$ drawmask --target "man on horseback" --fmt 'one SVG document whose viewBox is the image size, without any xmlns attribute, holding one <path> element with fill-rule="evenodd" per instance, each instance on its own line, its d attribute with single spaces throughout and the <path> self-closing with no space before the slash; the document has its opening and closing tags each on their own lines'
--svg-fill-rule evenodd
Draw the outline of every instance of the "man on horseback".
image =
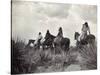
<svg viewBox="0 0 100 75">
<path fill-rule="evenodd" d="M 57 51 L 59 54 L 63 49 L 64 51 L 69 50 L 70 43 L 70 39 L 66 37 L 63 37 L 63 31 L 61 26 L 58 31 L 58 33 L 55 39 L 54 40 L 54 46 L 56 50 L 54 51 Z"/>
<path fill-rule="evenodd" d="M 61 26 L 58 31 L 58 32 L 57 36 L 60 41 L 61 41 L 63 37 L 63 33 L 62 28 Z"/>
<path fill-rule="evenodd" d="M 86 39 L 87 35 L 90 35 L 90 29 L 87 22 L 86 21 L 83 25 L 82 30 L 80 37 L 80 40 L 82 40 Z"/>
<path fill-rule="evenodd" d="M 45 38 L 44 44 L 43 42 L 43 46 L 49 47 L 53 47 L 53 43 L 55 36 L 50 33 L 48 29 L 46 33 L 44 40 Z"/>
<path fill-rule="evenodd" d="M 34 45 L 39 47 L 41 43 L 41 40 L 43 37 L 40 31 L 38 35 L 38 36 L 34 43 Z"/>
<path fill-rule="evenodd" d="M 53 42 L 51 42 L 52 40 L 51 35 L 49 31 L 50 30 L 47 30 L 45 38 L 45 40 L 44 44 L 48 45 Z"/>
<path fill-rule="evenodd" d="M 48 29 L 45 37 L 46 40 L 48 40 L 51 34 L 50 33 Z"/>
<path fill-rule="evenodd" d="M 60 27 L 58 33 L 57 37 L 58 36 L 63 37 L 63 34 L 62 27 Z"/>
<path fill-rule="evenodd" d="M 82 29 L 82 33 L 80 34 L 77 32 L 76 31 L 74 37 L 76 41 L 76 44 L 78 47 L 84 45 L 90 44 L 94 44 L 95 40 L 95 36 L 94 35 L 90 33 L 90 29 L 87 22 L 86 21 L 83 25 Z"/>
</svg>

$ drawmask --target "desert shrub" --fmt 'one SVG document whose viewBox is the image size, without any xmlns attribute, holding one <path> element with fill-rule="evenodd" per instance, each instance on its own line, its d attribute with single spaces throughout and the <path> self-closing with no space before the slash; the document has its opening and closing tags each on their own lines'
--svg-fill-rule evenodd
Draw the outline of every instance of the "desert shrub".
<svg viewBox="0 0 100 75">
<path fill-rule="evenodd" d="M 82 60 L 81 65 L 85 66 L 89 69 L 96 69 L 97 67 L 97 55 L 96 51 L 97 49 L 96 44 L 90 44 L 80 47 L 82 48 L 74 47 L 70 47 L 69 51 L 65 51 L 60 48 L 50 50 L 52 49 L 49 48 L 44 50 L 40 48 L 41 49 L 36 49 L 33 47 L 26 47 L 25 42 L 21 40 L 16 40 L 18 41 L 12 40 L 11 41 L 11 73 L 14 74 L 30 73 L 39 72 L 52 72 L 56 71 L 56 72 L 60 71 L 64 71 L 64 66 L 66 70 L 66 66 L 68 66 L 72 64 L 78 63 L 77 59 L 78 55 L 81 55 L 83 62 Z M 58 50 L 59 51 L 54 51 L 54 50 Z"/>
<path fill-rule="evenodd" d="M 79 49 L 79 51 L 83 59 L 83 62 L 81 63 L 84 67 L 85 65 L 87 69 L 97 69 L 97 47 L 96 43 L 91 43 L 93 44 L 90 44 L 83 46 Z"/>
<path fill-rule="evenodd" d="M 70 51 L 69 49 L 67 56 L 68 60 L 68 64 L 73 64 L 78 62 L 77 59 L 77 55 L 78 57 L 79 52 L 77 48 L 78 47 L 70 47 Z"/>
<path fill-rule="evenodd" d="M 20 64 L 22 61 L 21 61 L 17 58 L 20 58 L 21 54 L 20 49 L 23 47 L 24 43 L 23 45 L 22 41 L 19 41 L 15 42 L 15 40 L 11 40 L 11 73 L 17 73 L 21 71 Z M 19 71 L 19 69 L 20 69 L 20 70 Z"/>
<path fill-rule="evenodd" d="M 11 40 L 11 73 L 14 74 L 28 73 L 32 71 L 28 70 L 30 69 L 30 66 L 35 68 L 35 65 L 25 61 L 27 60 L 25 59 L 28 59 L 24 56 L 28 55 L 27 50 L 25 50 L 25 42 L 21 40 L 18 40 L 14 41 L 16 40 Z M 33 71 L 34 71 L 34 70 L 33 69 Z"/>
</svg>

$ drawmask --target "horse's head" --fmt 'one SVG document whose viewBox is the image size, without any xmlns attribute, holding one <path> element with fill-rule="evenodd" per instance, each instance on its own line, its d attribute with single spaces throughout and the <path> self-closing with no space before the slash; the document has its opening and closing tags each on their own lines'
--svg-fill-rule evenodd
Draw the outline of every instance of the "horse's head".
<svg viewBox="0 0 100 75">
<path fill-rule="evenodd" d="M 75 32 L 74 37 L 75 40 L 77 40 L 80 35 L 78 32 Z"/>
</svg>

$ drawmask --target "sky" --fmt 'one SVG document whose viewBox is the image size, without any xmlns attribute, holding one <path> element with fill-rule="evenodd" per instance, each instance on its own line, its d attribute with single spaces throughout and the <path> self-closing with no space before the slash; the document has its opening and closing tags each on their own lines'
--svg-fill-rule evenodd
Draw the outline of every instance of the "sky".
<svg viewBox="0 0 100 75">
<path fill-rule="evenodd" d="M 15 40 L 18 36 L 20 39 L 24 39 L 26 42 L 30 39 L 36 39 L 37 36 L 40 31 L 44 37 L 48 28 L 49 29 L 51 34 L 55 35 L 56 36 L 58 32 L 59 27 L 62 27 L 64 36 L 65 37 L 69 38 L 71 41 L 71 45 L 75 45 L 74 34 L 76 32 L 82 33 L 81 32 L 82 24 L 84 24 L 84 22 L 88 22 L 90 29 L 91 33 L 97 36 L 97 6 L 95 5 L 84 5 L 74 4 L 58 3 L 52 3 L 42 2 L 26 1 L 19 1 L 13 0 L 12 3 L 12 36 Z"/>
</svg>

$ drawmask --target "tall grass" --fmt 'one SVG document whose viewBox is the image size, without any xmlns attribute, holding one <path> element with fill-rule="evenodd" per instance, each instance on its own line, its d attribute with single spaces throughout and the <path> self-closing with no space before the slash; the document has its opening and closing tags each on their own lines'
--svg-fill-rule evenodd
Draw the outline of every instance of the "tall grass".
<svg viewBox="0 0 100 75">
<path fill-rule="evenodd" d="M 23 48 L 25 48 L 25 43 L 21 40 L 16 40 L 18 41 L 11 40 L 11 73 L 13 74 L 17 74 L 21 73 L 19 74 L 24 73 L 28 73 L 29 71 L 30 64 L 31 66 L 35 66 L 31 64 L 25 61 L 27 60 L 24 59 L 27 59 L 23 56 L 27 54 L 27 51 Z"/>
<path fill-rule="evenodd" d="M 11 72 L 12 74 L 16 74 L 33 73 L 49 72 L 53 72 L 66 71 L 63 69 L 66 69 L 69 65 L 74 64 L 82 65 L 81 66 L 82 69 L 96 69 L 97 67 L 97 48 L 95 42 L 94 44 L 90 44 L 83 46 L 80 48 L 74 47 L 70 47 L 69 51 L 65 51 L 60 48 L 59 49 L 60 53 L 55 53 L 54 49 L 51 50 L 50 48 L 46 49 L 43 50 L 42 48 L 38 49 L 37 49 L 33 47 L 26 47 L 26 45 L 24 41 L 20 40 L 14 41 L 16 40 L 11 40 Z M 81 58 L 83 59 L 78 59 L 78 57 Z M 85 68 L 82 66 L 86 66 Z M 56 51 L 58 49 L 57 47 Z M 82 60 L 81 62 L 79 61 Z"/>
<path fill-rule="evenodd" d="M 90 69 L 97 69 L 97 47 L 96 43 L 91 43 L 93 44 L 84 45 L 86 46 L 81 47 L 79 51 L 83 59 L 82 65 L 86 67 L 85 68 Z M 83 69 L 84 69 L 84 68 L 83 68 Z"/>
<path fill-rule="evenodd" d="M 67 58 L 66 51 L 65 53 L 62 49 L 60 54 L 55 54 L 55 52 L 49 48 L 50 49 L 44 49 L 46 50 L 40 49 L 36 49 L 33 47 L 24 47 L 26 46 L 24 42 L 21 40 L 16 40 L 18 41 L 11 40 L 12 49 L 11 50 L 12 54 L 11 52 L 11 59 L 12 57 L 11 64 L 11 73 L 14 74 L 29 73 L 39 72 L 43 72 L 45 71 L 46 72 L 59 71 L 63 71 L 63 67 L 64 61 L 65 63 Z M 40 71 L 39 67 L 43 67 L 42 68 Z M 43 70 L 43 69 L 44 67 L 44 71 L 41 71 Z"/>
</svg>

